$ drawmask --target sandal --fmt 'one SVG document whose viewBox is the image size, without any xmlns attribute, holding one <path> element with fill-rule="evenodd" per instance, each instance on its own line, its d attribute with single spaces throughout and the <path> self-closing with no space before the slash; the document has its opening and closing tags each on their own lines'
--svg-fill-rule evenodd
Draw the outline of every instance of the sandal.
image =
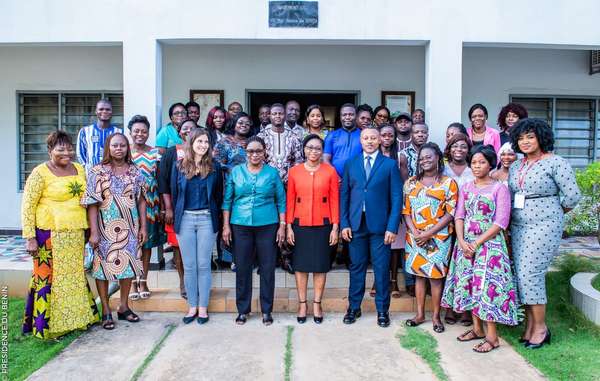
<svg viewBox="0 0 600 381">
<path fill-rule="evenodd" d="M 148 289 L 147 284 L 147 280 L 145 279 L 140 279 L 139 282 L 140 284 L 145 282 L 147 291 L 140 291 L 139 294 L 140 299 L 148 299 L 151 295 L 151 291 Z M 138 289 L 140 288 L 139 286 Z"/>
<path fill-rule="evenodd" d="M 106 330 L 113 330 L 115 327 L 114 320 L 113 322 L 112 314 L 108 314 L 106 315 L 102 315 L 102 328 Z"/>
<path fill-rule="evenodd" d="M 465 332 L 456 338 L 458 342 L 466 342 L 476 340 L 485 339 L 485 335 L 483 336 L 477 336 L 477 335 L 474 330 L 473 331 L 472 329 Z M 468 335 L 469 336 L 471 337 L 467 339 Z"/>
<path fill-rule="evenodd" d="M 315 309 L 314 304 L 313 307 L 313 319 L 316 324 L 321 324 L 323 321 L 323 314 L 321 305 L 321 301 L 318 301 L 314 300 L 313 303 L 319 305 L 319 306 L 321 310 L 321 316 L 318 316 L 314 313 Z"/>
<path fill-rule="evenodd" d="M 139 291 L 138 286 L 137 287 L 138 281 L 136 280 L 132 280 L 132 287 L 129 294 L 129 299 L 133 301 L 138 300 L 140 299 L 140 295 Z M 131 291 L 134 290 L 136 291 Z"/>
<path fill-rule="evenodd" d="M 300 325 L 301 324 L 305 323 L 307 318 L 305 312 L 305 315 L 303 316 L 297 315 L 297 321 Z M 306 300 L 304 301 L 300 301 L 297 303 L 301 304 L 305 304 L 307 303 Z"/>
<path fill-rule="evenodd" d="M 139 322 L 140 320 L 139 316 L 129 309 L 125 310 L 127 311 L 122 312 L 122 313 L 117 311 L 118 319 L 119 320 L 127 320 L 128 322 L 135 323 Z"/>
<path fill-rule="evenodd" d="M 434 332 L 439 333 L 443 333 L 445 330 L 445 328 L 443 324 L 433 324 L 433 328 Z"/>
<path fill-rule="evenodd" d="M 475 346 L 473 347 L 473 351 L 479 353 L 487 353 L 492 351 L 496 349 L 501 345 L 497 344 L 494 344 L 486 339 L 481 342 Z M 483 350 L 482 347 L 487 344 L 489 345 L 489 349 L 487 350 Z"/>
<path fill-rule="evenodd" d="M 451 309 L 447 309 L 446 312 L 444 319 L 444 322 L 449 325 L 453 325 L 456 324 L 457 321 L 455 313 Z"/>
<path fill-rule="evenodd" d="M 426 321 L 424 320 L 420 322 L 419 322 L 414 319 L 409 319 L 405 321 L 405 325 L 409 327 L 416 327 L 424 323 Z"/>
</svg>

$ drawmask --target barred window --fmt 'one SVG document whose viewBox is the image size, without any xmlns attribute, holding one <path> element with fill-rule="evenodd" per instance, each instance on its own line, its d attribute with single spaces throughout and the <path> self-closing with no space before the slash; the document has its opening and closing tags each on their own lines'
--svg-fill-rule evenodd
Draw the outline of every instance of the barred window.
<svg viewBox="0 0 600 381">
<path fill-rule="evenodd" d="M 20 160 L 19 175 L 19 189 L 23 189 L 27 177 L 36 166 L 48 159 L 47 150 L 45 142 L 47 135 L 58 129 L 63 130 L 70 134 L 75 145 L 78 132 L 81 127 L 91 124 L 95 119 L 95 110 L 96 102 L 103 97 L 109 99 L 113 105 L 113 114 L 112 123 L 123 126 L 123 95 L 118 93 L 91 93 L 19 93 L 19 149 Z"/>
</svg>

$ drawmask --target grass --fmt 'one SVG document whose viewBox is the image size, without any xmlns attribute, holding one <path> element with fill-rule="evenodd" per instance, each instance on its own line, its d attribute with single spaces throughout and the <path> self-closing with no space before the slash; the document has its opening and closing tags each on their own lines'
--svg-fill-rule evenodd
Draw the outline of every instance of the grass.
<svg viewBox="0 0 600 381">
<path fill-rule="evenodd" d="M 600 328 L 588 320 L 570 301 L 569 280 L 576 272 L 594 272 L 600 270 L 600 263 L 586 258 L 569 255 L 561 258 L 556 264 L 558 271 L 549 272 L 546 279 L 547 283 L 548 302 L 547 309 L 547 323 L 552 333 L 552 344 L 537 350 L 527 350 L 518 341 L 524 327 L 513 327 L 499 326 L 499 331 L 502 337 L 514 347 L 516 351 L 551 380 L 573 380 L 582 381 L 600 380 Z"/>
<path fill-rule="evenodd" d="M 600 274 L 596 276 L 595 277 L 592 281 L 592 285 L 596 290 L 600 291 Z"/>
<path fill-rule="evenodd" d="M 83 331 L 74 331 L 60 338 L 51 340 L 43 340 L 30 336 L 23 336 L 21 332 L 24 309 L 24 299 L 20 298 L 9 298 L 8 311 L 8 353 L 9 359 L 8 363 L 9 379 L 16 381 L 23 380 L 57 355 L 80 335 Z"/>
<path fill-rule="evenodd" d="M 440 364 L 441 356 L 437 349 L 437 341 L 431 334 L 417 327 L 412 328 L 405 328 L 404 333 L 397 335 L 403 348 L 410 350 L 418 355 L 427 363 L 438 380 L 443 381 L 448 381 L 448 377 Z"/>
<path fill-rule="evenodd" d="M 284 365 L 285 369 L 284 374 L 284 381 L 291 381 L 291 373 L 293 362 L 292 342 L 292 338 L 294 327 L 292 326 L 287 326 L 287 330 L 285 350 L 284 359 Z"/>
<path fill-rule="evenodd" d="M 154 358 L 163 346 L 165 341 L 169 337 L 176 327 L 175 325 L 171 324 L 166 327 L 167 328 L 158 341 L 154 346 L 152 350 L 144 360 L 141 365 L 137 368 L 130 381 L 135 381 L 139 380 L 147 366 L 151 363 Z"/>
</svg>

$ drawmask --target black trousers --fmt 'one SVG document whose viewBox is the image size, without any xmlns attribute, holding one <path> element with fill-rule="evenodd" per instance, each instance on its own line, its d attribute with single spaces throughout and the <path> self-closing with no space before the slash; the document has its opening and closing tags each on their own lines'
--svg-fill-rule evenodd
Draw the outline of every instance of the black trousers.
<svg viewBox="0 0 600 381">
<path fill-rule="evenodd" d="M 260 278 L 260 301 L 262 313 L 271 313 L 273 306 L 275 279 L 275 268 L 277 252 L 276 235 L 279 224 L 274 224 L 262 226 L 245 226 L 232 224 L 232 244 L 234 260 L 236 267 L 236 305 L 239 314 L 247 314 L 251 312 L 252 289 L 252 274 L 254 265 L 258 259 Z"/>
</svg>

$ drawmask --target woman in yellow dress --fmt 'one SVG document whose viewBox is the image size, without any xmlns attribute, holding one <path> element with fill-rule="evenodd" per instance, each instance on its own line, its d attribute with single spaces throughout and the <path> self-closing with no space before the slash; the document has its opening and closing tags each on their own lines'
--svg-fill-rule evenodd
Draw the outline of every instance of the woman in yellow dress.
<svg viewBox="0 0 600 381">
<path fill-rule="evenodd" d="M 47 144 L 50 160 L 35 167 L 27 180 L 24 191 L 22 206 L 22 233 L 26 241 L 26 250 L 33 256 L 33 272 L 26 303 L 23 332 L 44 339 L 55 338 L 77 329 L 84 329 L 99 320 L 99 313 L 91 293 L 84 271 L 84 231 L 87 227 L 86 209 L 79 203 L 85 193 L 86 181 L 84 168 L 80 164 L 70 161 L 74 156 L 75 150 L 69 135 L 63 131 L 55 131 L 47 137 Z"/>
</svg>

